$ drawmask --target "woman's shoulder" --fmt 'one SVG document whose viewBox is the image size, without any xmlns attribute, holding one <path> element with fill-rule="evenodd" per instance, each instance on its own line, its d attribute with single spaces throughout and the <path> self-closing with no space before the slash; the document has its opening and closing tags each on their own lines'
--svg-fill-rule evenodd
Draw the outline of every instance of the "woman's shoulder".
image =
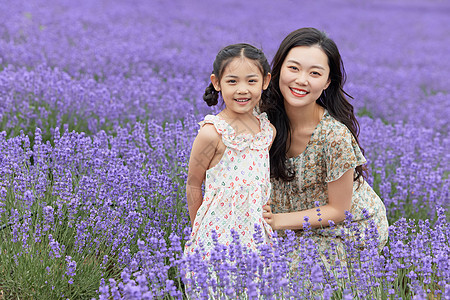
<svg viewBox="0 0 450 300">
<path fill-rule="evenodd" d="M 340 138 L 338 137 L 344 138 L 348 136 L 348 135 L 352 135 L 350 130 L 348 129 L 346 125 L 341 122 L 337 120 L 327 112 L 326 112 L 323 120 L 322 125 L 321 131 L 324 138 Z"/>
</svg>

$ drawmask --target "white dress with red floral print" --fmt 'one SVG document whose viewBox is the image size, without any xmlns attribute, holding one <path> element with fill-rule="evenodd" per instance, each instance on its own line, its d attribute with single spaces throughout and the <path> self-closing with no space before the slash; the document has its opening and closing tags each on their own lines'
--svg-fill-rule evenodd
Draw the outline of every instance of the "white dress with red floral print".
<svg viewBox="0 0 450 300">
<path fill-rule="evenodd" d="M 205 192 L 202 203 L 196 215 L 190 239 L 185 248 L 185 254 L 193 252 L 202 245 L 204 252 L 204 259 L 208 259 L 214 246 L 212 238 L 212 230 L 216 231 L 219 243 L 229 245 L 232 241 L 230 230 L 234 229 L 239 235 L 241 243 L 252 250 L 256 250 L 256 245 L 253 235 L 255 231 L 255 224 L 259 225 L 262 230 L 263 240 L 266 244 L 271 244 L 272 229 L 262 217 L 262 206 L 268 202 L 270 195 L 269 147 L 272 141 L 273 131 L 265 113 L 260 114 L 253 112 L 260 122 L 260 132 L 255 134 L 237 134 L 231 125 L 219 116 L 207 115 L 203 121 L 199 123 L 202 127 L 205 123 L 212 124 L 221 136 L 226 149 L 218 164 L 206 171 Z"/>
</svg>

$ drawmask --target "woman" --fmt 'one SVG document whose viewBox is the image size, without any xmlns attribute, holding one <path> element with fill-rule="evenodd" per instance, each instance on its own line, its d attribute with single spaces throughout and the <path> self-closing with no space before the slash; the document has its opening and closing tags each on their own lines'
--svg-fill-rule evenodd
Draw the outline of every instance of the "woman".
<svg viewBox="0 0 450 300">
<path fill-rule="evenodd" d="M 316 242 L 319 252 L 325 261 L 329 256 L 330 248 L 337 250 L 338 258 L 345 263 L 345 235 L 359 246 L 368 246 L 369 235 L 364 232 L 374 224 L 379 234 L 375 238 L 377 246 L 382 250 L 388 238 L 388 224 L 384 204 L 365 180 L 364 157 L 358 141 L 359 126 L 353 111 L 353 107 L 346 98 L 347 94 L 343 90 L 345 75 L 344 67 L 336 44 L 322 32 L 313 28 L 301 28 L 289 34 L 282 42 L 272 62 L 272 82 L 269 99 L 261 102 L 261 110 L 267 113 L 271 122 L 276 127 L 277 135 L 270 151 L 272 185 L 271 206 L 265 205 L 264 217 L 274 230 L 294 230 L 299 238 L 305 235 L 303 224 L 307 219 L 311 227 L 307 235 Z M 360 232 L 350 229 L 343 221 L 348 217 L 357 223 Z"/>
</svg>

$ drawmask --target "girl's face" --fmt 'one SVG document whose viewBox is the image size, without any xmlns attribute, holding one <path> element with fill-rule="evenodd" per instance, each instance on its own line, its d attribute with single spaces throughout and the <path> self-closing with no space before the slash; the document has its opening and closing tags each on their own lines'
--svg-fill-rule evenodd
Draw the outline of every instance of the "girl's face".
<svg viewBox="0 0 450 300">
<path fill-rule="evenodd" d="M 291 49 L 285 59 L 281 68 L 279 82 L 279 86 L 285 102 L 285 107 L 305 107 L 311 105 L 315 105 L 315 101 L 319 98 L 323 90 L 327 88 L 330 83 L 329 75 L 330 71 L 327 56 L 321 48 L 314 46 L 298 46 Z"/>
<path fill-rule="evenodd" d="M 255 63 L 255 62 L 244 57 L 239 57 L 232 60 L 223 71 L 222 78 L 219 80 L 213 73 L 211 76 L 211 80 L 216 90 L 221 92 L 223 98 L 226 106 L 225 110 L 235 116 L 242 114 L 251 113 L 260 100 L 262 91 L 268 87 L 270 80 L 270 73 L 264 77 L 260 70 Z"/>
</svg>

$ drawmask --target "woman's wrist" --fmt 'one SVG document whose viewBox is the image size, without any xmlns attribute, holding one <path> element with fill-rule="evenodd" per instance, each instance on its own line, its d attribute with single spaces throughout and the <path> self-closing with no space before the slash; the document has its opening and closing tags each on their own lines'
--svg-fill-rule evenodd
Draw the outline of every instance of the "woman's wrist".
<svg viewBox="0 0 450 300">
<path fill-rule="evenodd" d="M 273 214 L 271 227 L 272 227 L 273 230 L 280 230 L 279 225 L 279 220 L 280 214 Z"/>
<path fill-rule="evenodd" d="M 303 229 L 302 222 L 299 220 L 302 220 L 301 212 L 291 212 L 289 213 L 283 213 L 275 215 L 274 214 L 273 220 L 273 224 L 272 228 L 274 228 L 277 230 L 296 230 Z"/>
</svg>

